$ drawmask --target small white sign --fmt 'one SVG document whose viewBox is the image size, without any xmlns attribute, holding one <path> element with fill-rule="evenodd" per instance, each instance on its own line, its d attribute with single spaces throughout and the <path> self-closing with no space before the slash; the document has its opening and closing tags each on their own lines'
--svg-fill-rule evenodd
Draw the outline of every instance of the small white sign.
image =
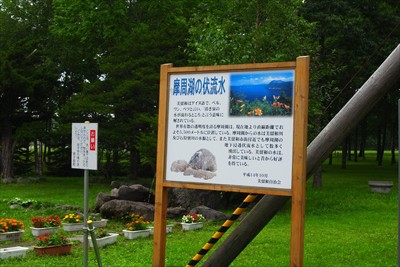
<svg viewBox="0 0 400 267">
<path fill-rule="evenodd" d="M 97 150 L 98 144 L 97 140 L 98 132 L 98 123 L 72 123 L 72 138 L 71 161 L 71 167 L 75 169 L 97 170 Z"/>
</svg>

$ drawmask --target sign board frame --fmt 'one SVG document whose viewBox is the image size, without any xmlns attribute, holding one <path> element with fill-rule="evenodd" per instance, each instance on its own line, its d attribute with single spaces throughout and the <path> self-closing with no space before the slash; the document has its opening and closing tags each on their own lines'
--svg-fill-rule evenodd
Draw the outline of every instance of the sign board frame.
<svg viewBox="0 0 400 267">
<path fill-rule="evenodd" d="M 94 170 L 98 170 L 97 161 L 98 139 L 98 123 L 92 123 L 87 122 L 83 123 L 72 123 L 72 133 L 71 156 L 71 168 L 75 169 Z"/>
<path fill-rule="evenodd" d="M 153 266 L 165 266 L 166 226 L 168 195 L 167 188 L 184 188 L 262 194 L 292 196 L 292 219 L 291 242 L 291 266 L 301 266 L 303 261 L 304 243 L 304 224 L 305 202 L 307 133 L 309 74 L 309 56 L 297 57 L 296 62 L 283 62 L 214 66 L 182 67 L 176 68 L 171 64 L 161 64 L 158 132 L 157 149 L 156 184 L 154 234 Z M 294 74 L 293 127 L 292 170 L 292 181 L 290 189 L 282 189 L 270 187 L 261 187 L 202 183 L 171 181 L 166 180 L 167 164 L 168 124 L 170 112 L 169 107 L 170 88 L 171 83 L 170 79 L 172 75 L 203 73 L 241 72 L 256 71 L 276 71 L 279 70 L 294 70 Z"/>
</svg>

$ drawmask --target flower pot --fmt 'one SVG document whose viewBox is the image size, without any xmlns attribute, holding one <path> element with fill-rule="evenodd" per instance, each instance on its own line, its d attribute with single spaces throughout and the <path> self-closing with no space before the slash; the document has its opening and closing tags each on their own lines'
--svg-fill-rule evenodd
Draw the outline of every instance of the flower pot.
<svg viewBox="0 0 400 267">
<path fill-rule="evenodd" d="M 25 257 L 26 253 L 26 251 L 30 248 L 26 247 L 17 246 L 15 247 L 4 248 L 0 249 L 0 259 L 3 259 L 15 257 Z"/>
<path fill-rule="evenodd" d="M 36 252 L 37 255 L 63 255 L 67 254 L 71 252 L 72 244 L 73 243 L 68 243 L 70 244 L 61 245 L 49 246 L 41 247 L 35 246 L 33 247 Z"/>
<path fill-rule="evenodd" d="M 167 234 L 172 232 L 173 225 L 166 225 L 166 232 Z M 152 226 L 147 228 L 150 230 L 150 234 L 153 235 L 154 233 L 154 227 Z"/>
<path fill-rule="evenodd" d="M 23 234 L 24 230 L 20 230 L 18 231 L 14 231 L 10 232 L 0 233 L 0 241 L 17 241 L 21 239 Z"/>
<path fill-rule="evenodd" d="M 116 233 L 109 233 L 109 235 L 105 237 L 100 238 L 96 238 L 97 245 L 98 247 L 102 247 L 107 245 L 115 243 L 117 240 L 118 234 Z M 82 243 L 84 242 L 83 238 L 85 237 L 83 235 L 79 235 L 75 237 L 78 240 Z M 93 243 L 90 236 L 88 236 L 89 246 L 93 248 Z"/>
<path fill-rule="evenodd" d="M 36 237 L 45 235 L 46 234 L 50 234 L 57 233 L 59 228 L 58 226 L 56 227 L 50 227 L 40 228 L 30 227 L 30 228 L 32 231 L 32 235 Z"/>
<path fill-rule="evenodd" d="M 62 225 L 64 230 L 68 232 L 73 232 L 82 231 L 83 229 L 84 224 L 82 223 L 63 223 Z"/>
<path fill-rule="evenodd" d="M 181 223 L 182 227 L 183 230 L 186 231 L 194 230 L 199 229 L 203 227 L 203 222 L 199 222 L 197 223 Z"/>
<path fill-rule="evenodd" d="M 105 228 L 107 224 L 108 220 L 106 219 L 102 219 L 99 221 L 94 221 L 92 222 L 94 227 L 99 228 Z"/>
<path fill-rule="evenodd" d="M 150 234 L 150 229 L 146 229 L 144 230 L 134 230 L 136 231 L 123 230 L 124 236 L 125 238 L 130 239 L 134 239 L 148 237 Z"/>
</svg>

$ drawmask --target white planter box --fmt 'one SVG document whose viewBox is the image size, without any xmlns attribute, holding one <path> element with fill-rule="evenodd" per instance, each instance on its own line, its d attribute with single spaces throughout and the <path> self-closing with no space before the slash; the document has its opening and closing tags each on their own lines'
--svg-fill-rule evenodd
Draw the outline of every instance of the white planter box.
<svg viewBox="0 0 400 267">
<path fill-rule="evenodd" d="M 93 221 L 93 226 L 97 228 L 105 228 L 107 224 L 108 220 L 106 219 L 102 219 L 99 221 Z"/>
<path fill-rule="evenodd" d="M 98 247 L 102 247 L 107 245 L 115 243 L 117 240 L 118 234 L 116 233 L 109 233 L 109 236 L 104 237 L 100 238 L 96 238 L 97 244 Z M 82 243 L 84 242 L 83 237 L 83 235 L 79 235 L 75 238 L 77 239 Z M 90 235 L 88 236 L 89 246 L 93 248 L 93 243 L 91 238 Z"/>
<path fill-rule="evenodd" d="M 199 223 L 181 223 L 182 227 L 183 230 L 186 231 L 194 230 L 199 229 L 203 227 L 203 223 L 201 222 L 197 222 Z"/>
<path fill-rule="evenodd" d="M 14 231 L 10 232 L 0 233 L 0 241 L 16 241 L 21 239 L 24 232 L 24 230 L 20 230 L 18 231 Z"/>
<path fill-rule="evenodd" d="M 130 239 L 144 238 L 149 236 L 150 234 L 150 229 L 141 230 L 131 231 L 123 229 L 124 236 L 125 238 Z"/>
<path fill-rule="evenodd" d="M 30 248 L 25 247 L 17 246 L 16 247 L 2 248 L 0 250 L 0 259 L 4 259 L 14 257 L 25 257 L 26 253 L 26 251 Z"/>
<path fill-rule="evenodd" d="M 63 223 L 62 225 L 64 230 L 68 232 L 72 232 L 83 231 L 83 223 Z"/>
<path fill-rule="evenodd" d="M 167 234 L 172 232 L 173 226 L 174 225 L 166 225 L 166 232 Z M 150 234 L 153 235 L 154 233 L 154 227 L 152 226 L 147 228 L 150 230 Z"/>
<path fill-rule="evenodd" d="M 30 227 L 30 228 L 32 231 L 32 235 L 36 237 L 45 235 L 46 234 L 50 234 L 57 233 L 59 228 L 60 227 L 54 227 L 40 228 Z"/>
<path fill-rule="evenodd" d="M 393 182 L 391 181 L 369 181 L 368 183 L 372 192 L 381 193 L 387 194 L 390 193 L 393 186 Z"/>
</svg>

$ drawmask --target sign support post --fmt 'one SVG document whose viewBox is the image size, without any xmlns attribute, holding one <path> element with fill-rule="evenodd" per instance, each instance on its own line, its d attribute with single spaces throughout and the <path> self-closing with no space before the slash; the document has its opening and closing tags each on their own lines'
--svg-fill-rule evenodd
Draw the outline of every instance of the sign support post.
<svg viewBox="0 0 400 267">
<path fill-rule="evenodd" d="M 297 104 L 295 107 L 294 115 L 295 133 L 294 137 L 293 160 L 292 195 L 292 209 L 291 214 L 292 218 L 291 233 L 291 259 L 290 266 L 303 266 L 304 244 L 305 213 L 306 179 L 307 137 L 308 112 L 309 64 L 309 57 L 298 57 L 296 61 L 295 101 Z"/>
<path fill-rule="evenodd" d="M 84 171 L 84 223 L 83 229 L 84 233 L 83 240 L 83 266 L 86 267 L 88 266 L 88 238 L 89 230 L 87 222 L 88 217 L 89 189 L 89 170 L 97 170 L 97 146 L 98 124 L 87 121 L 84 123 L 72 123 L 72 138 L 71 161 L 71 167 L 77 169 L 83 169 Z M 99 267 L 101 264 L 99 261 Z"/>
<path fill-rule="evenodd" d="M 83 264 L 85 267 L 88 266 L 88 226 L 87 222 L 88 214 L 88 198 L 89 178 L 89 171 L 90 170 L 86 169 L 84 171 L 84 227 L 83 225 L 84 233 L 83 239 L 84 253 L 84 264 Z"/>
</svg>

